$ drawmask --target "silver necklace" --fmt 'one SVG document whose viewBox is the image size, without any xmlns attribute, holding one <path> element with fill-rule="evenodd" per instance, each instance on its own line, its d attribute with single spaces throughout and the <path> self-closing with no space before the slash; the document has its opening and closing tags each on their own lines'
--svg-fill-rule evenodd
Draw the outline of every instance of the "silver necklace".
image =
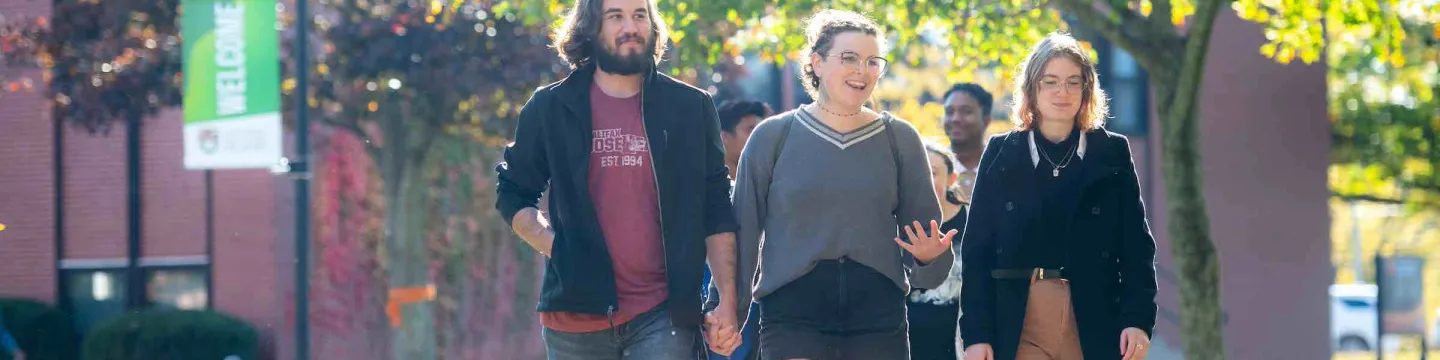
<svg viewBox="0 0 1440 360">
<path fill-rule="evenodd" d="M 1037 148 L 1046 161 L 1052 165 L 1052 177 L 1058 177 L 1061 170 L 1068 166 L 1073 159 L 1078 147 L 1078 138 L 1076 143 L 1072 145 L 1066 156 L 1059 165 L 1057 164 L 1050 158 L 1045 150 L 1045 146 L 1037 146 Z"/>
</svg>

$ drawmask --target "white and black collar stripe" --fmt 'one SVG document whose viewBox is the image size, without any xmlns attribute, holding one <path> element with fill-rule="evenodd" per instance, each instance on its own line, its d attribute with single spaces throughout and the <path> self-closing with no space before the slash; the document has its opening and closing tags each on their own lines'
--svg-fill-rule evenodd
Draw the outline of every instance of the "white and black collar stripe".
<svg viewBox="0 0 1440 360">
<path fill-rule="evenodd" d="M 886 119 L 889 115 L 885 114 L 870 123 L 847 133 L 842 133 L 831 128 L 809 113 L 801 109 L 797 115 L 800 124 L 819 137 L 843 150 L 881 133 L 886 130 Z"/>
</svg>

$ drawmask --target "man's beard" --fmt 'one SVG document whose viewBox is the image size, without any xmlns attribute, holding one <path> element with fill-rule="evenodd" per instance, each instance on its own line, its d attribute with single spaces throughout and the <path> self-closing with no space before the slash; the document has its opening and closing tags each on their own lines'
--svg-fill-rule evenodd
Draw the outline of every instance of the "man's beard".
<svg viewBox="0 0 1440 360">
<path fill-rule="evenodd" d="M 643 41 L 642 50 L 628 55 L 622 55 L 618 54 L 621 43 L 628 38 L 622 37 L 615 42 L 614 50 L 600 43 L 595 43 L 596 48 L 595 56 L 598 67 L 604 72 L 617 75 L 632 75 L 639 74 L 650 69 L 654 64 L 654 43 L 650 41 Z"/>
</svg>

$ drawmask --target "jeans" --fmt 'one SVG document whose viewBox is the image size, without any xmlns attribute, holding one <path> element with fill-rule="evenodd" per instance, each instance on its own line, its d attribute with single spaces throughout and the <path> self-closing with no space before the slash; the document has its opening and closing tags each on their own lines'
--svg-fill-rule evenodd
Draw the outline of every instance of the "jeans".
<svg viewBox="0 0 1440 360">
<path fill-rule="evenodd" d="M 760 299 L 761 321 L 760 340 L 761 360 L 779 360 L 800 358 L 816 360 L 910 360 L 907 336 L 906 301 L 903 291 L 884 275 L 864 265 L 843 259 L 821 261 L 808 273 Z"/>
<path fill-rule="evenodd" d="M 604 330 L 586 333 L 567 333 L 546 328 L 542 331 L 548 360 L 681 360 L 700 359 L 701 339 L 699 329 L 678 327 L 673 324 L 666 304 L 662 304 L 653 309 L 639 315 L 629 322 Z"/>
</svg>

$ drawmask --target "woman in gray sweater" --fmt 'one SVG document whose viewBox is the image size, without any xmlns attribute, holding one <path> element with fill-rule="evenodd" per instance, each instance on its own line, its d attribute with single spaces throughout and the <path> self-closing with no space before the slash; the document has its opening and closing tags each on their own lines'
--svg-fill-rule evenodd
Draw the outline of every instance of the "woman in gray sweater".
<svg viewBox="0 0 1440 360">
<path fill-rule="evenodd" d="M 885 68 L 883 34 L 873 21 L 855 12 L 824 10 L 808 21 L 807 38 L 809 42 L 804 78 L 807 90 L 817 101 L 764 122 L 754 132 L 741 156 L 733 203 L 742 226 L 738 235 L 739 273 L 737 290 L 740 305 L 758 300 L 760 315 L 761 359 L 909 359 L 905 299 L 911 282 L 931 289 L 945 279 L 953 259 L 950 242 L 955 232 L 939 232 L 940 205 L 934 193 L 926 154 L 917 131 L 906 122 L 864 107 Z M 741 305 L 741 323 L 748 316 Z"/>
</svg>

